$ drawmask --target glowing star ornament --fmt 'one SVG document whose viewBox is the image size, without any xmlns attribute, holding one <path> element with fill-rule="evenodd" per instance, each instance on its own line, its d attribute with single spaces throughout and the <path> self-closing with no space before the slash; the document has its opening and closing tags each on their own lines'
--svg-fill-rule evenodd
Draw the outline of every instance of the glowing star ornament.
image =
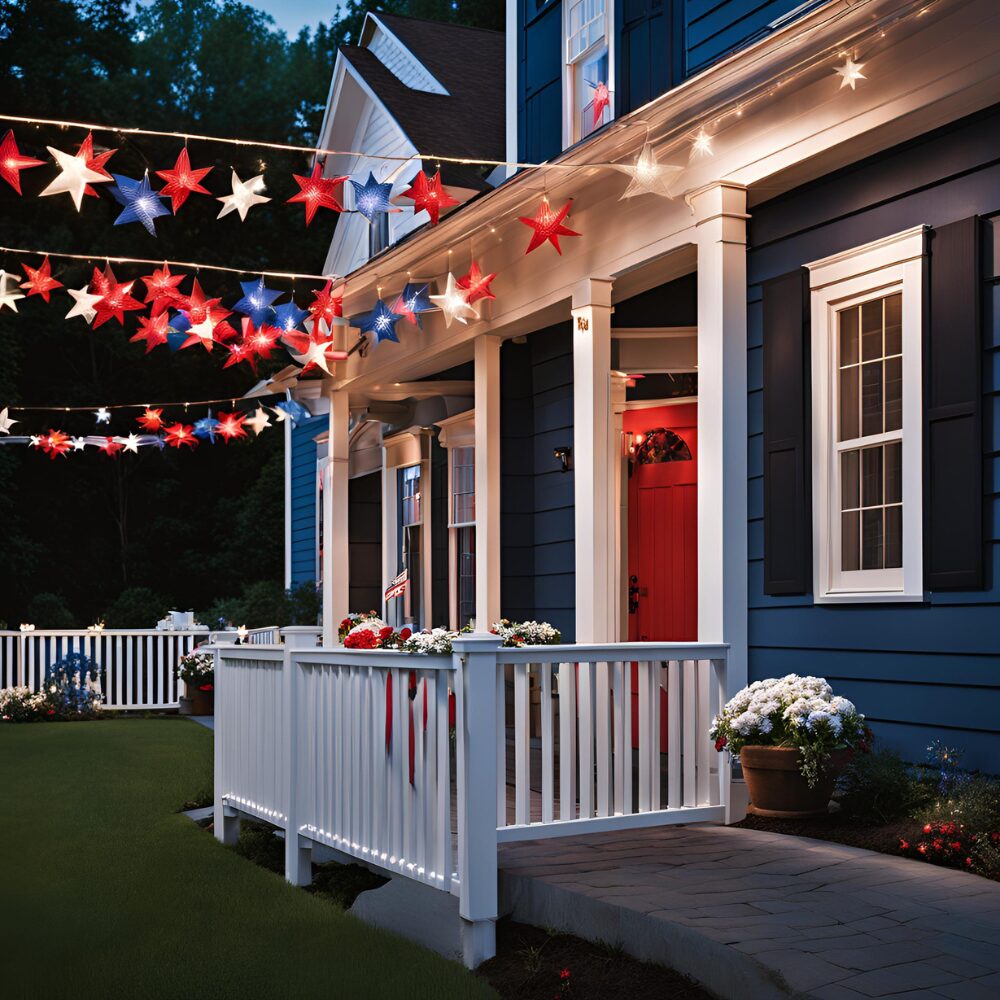
<svg viewBox="0 0 1000 1000">
<path fill-rule="evenodd" d="M 139 317 L 139 331 L 130 338 L 130 342 L 145 342 L 146 346 L 145 353 L 149 353 L 156 347 L 167 343 L 169 331 L 169 321 L 167 312 L 162 312 L 156 315 L 148 317 L 144 316 Z"/>
<path fill-rule="evenodd" d="M 137 453 L 141 440 L 140 436 L 133 432 L 126 437 L 122 437 L 118 439 L 125 452 Z"/>
<path fill-rule="evenodd" d="M 101 407 L 94 412 L 96 424 L 106 424 L 110 422 L 111 414 L 109 410 L 105 407 Z"/>
<path fill-rule="evenodd" d="M 89 167 L 86 158 L 61 151 L 51 147 L 47 147 L 60 170 L 60 174 L 41 192 L 39 196 L 50 196 L 62 193 L 69 193 L 78 212 L 82 206 L 82 199 L 89 185 L 96 183 L 105 183 L 111 180 L 111 176 Z"/>
<path fill-rule="evenodd" d="M 100 174 L 105 180 L 112 181 L 112 176 L 104 167 L 117 150 L 112 148 L 95 155 L 93 148 L 93 133 L 89 133 L 78 148 L 77 157 L 82 158 L 88 168 Z M 84 193 L 91 197 L 98 198 L 98 192 L 88 184 Z"/>
<path fill-rule="evenodd" d="M 157 235 L 154 223 L 156 218 L 172 214 L 169 209 L 163 205 L 158 192 L 154 192 L 150 184 L 147 172 L 140 181 L 136 181 L 121 175 L 112 175 L 114 179 L 123 204 L 124 208 L 113 224 L 117 226 L 135 222 L 140 222 L 153 237 Z"/>
<path fill-rule="evenodd" d="M 246 437 L 247 435 L 243 425 L 246 419 L 245 414 L 239 413 L 220 413 L 218 421 L 217 432 L 227 443 L 236 438 Z"/>
<path fill-rule="evenodd" d="M 296 400 L 292 399 L 288 399 L 277 403 L 273 411 L 278 418 L 279 422 L 283 422 L 287 417 L 291 422 L 293 427 L 312 416 L 306 407 Z"/>
<path fill-rule="evenodd" d="M 272 351 L 276 345 L 281 332 L 277 327 L 266 324 L 256 328 L 248 318 L 243 318 L 242 323 L 242 344 L 252 355 L 265 359 L 269 359 Z"/>
<path fill-rule="evenodd" d="M 191 295 L 180 295 L 175 297 L 175 306 L 184 313 L 189 321 L 188 326 L 199 323 L 210 317 L 218 322 L 229 315 L 229 311 L 220 306 L 220 298 L 208 299 L 205 295 L 197 279 L 194 279 Z M 186 332 L 187 327 L 177 328 L 180 332 Z"/>
<path fill-rule="evenodd" d="M 50 429 L 48 434 L 40 439 L 40 446 L 44 452 L 48 454 L 50 458 L 54 460 L 57 456 L 61 455 L 65 456 L 72 446 L 69 435 L 59 430 Z"/>
<path fill-rule="evenodd" d="M 450 196 L 442 186 L 440 170 L 429 180 L 422 169 L 417 174 L 411 183 L 411 187 L 400 196 L 413 200 L 415 213 L 423 210 L 428 213 L 432 226 L 438 223 L 441 210 L 460 204 L 460 201 Z"/>
<path fill-rule="evenodd" d="M 371 331 L 376 344 L 386 340 L 398 342 L 395 326 L 400 317 L 379 298 L 372 311 L 360 317 L 356 324 L 362 334 Z"/>
<path fill-rule="evenodd" d="M 34 295 L 41 295 L 46 303 L 50 302 L 50 294 L 53 289 L 63 287 L 62 283 L 51 277 L 51 265 L 47 255 L 37 270 L 27 265 L 21 264 L 28 280 L 21 283 L 20 287 L 27 290 L 29 298 Z"/>
<path fill-rule="evenodd" d="M 243 293 L 243 297 L 233 305 L 233 310 L 247 315 L 257 328 L 270 321 L 274 313 L 272 305 L 275 300 L 282 295 L 282 291 L 267 288 L 263 276 L 255 281 L 240 283 Z"/>
<path fill-rule="evenodd" d="M 605 82 L 598 82 L 594 87 L 592 102 L 593 110 L 593 127 L 596 128 L 601 121 L 604 113 L 604 110 L 610 106 L 610 91 Z"/>
<path fill-rule="evenodd" d="M 275 310 L 274 325 L 284 334 L 301 328 L 302 323 L 310 314 L 305 310 L 300 309 L 293 300 L 279 305 Z"/>
<path fill-rule="evenodd" d="M 343 208 L 335 193 L 336 188 L 349 178 L 345 176 L 327 178 L 323 176 L 324 163 L 317 159 L 309 176 L 293 175 L 294 179 L 300 188 L 299 192 L 288 199 L 288 203 L 304 203 L 306 226 L 310 224 L 319 208 L 325 208 L 340 213 Z"/>
<path fill-rule="evenodd" d="M 245 420 L 245 424 L 254 431 L 255 436 L 259 436 L 265 429 L 271 426 L 271 421 L 266 411 L 263 407 L 259 407 L 253 414 Z"/>
<path fill-rule="evenodd" d="M 670 199 L 674 197 L 672 185 L 684 170 L 682 166 L 671 165 L 658 162 L 651 145 L 647 142 L 643 146 L 633 165 L 620 164 L 615 167 L 630 177 L 630 182 L 621 196 L 620 201 L 644 194 L 653 194 Z"/>
<path fill-rule="evenodd" d="M 148 432 L 154 433 L 160 430 L 163 426 L 162 409 L 156 409 L 147 407 L 142 415 L 136 418 L 137 421 L 142 428 Z"/>
<path fill-rule="evenodd" d="M 186 276 L 182 274 L 172 274 L 168 263 L 164 262 L 163 268 L 156 269 L 149 275 L 141 278 L 146 290 L 144 301 L 150 308 L 151 315 L 155 316 L 164 311 L 174 302 L 178 294 L 177 288 Z"/>
<path fill-rule="evenodd" d="M 79 289 L 67 289 L 68 294 L 74 299 L 74 304 L 66 315 L 66 319 L 79 316 L 88 324 L 92 323 L 96 315 L 96 304 L 102 300 L 103 295 L 89 292 L 89 284 Z"/>
<path fill-rule="evenodd" d="M 712 137 L 702 129 L 692 141 L 691 158 L 715 155 L 712 146 Z"/>
<path fill-rule="evenodd" d="M 18 194 L 22 194 L 20 183 L 20 171 L 44 165 L 44 161 L 21 155 L 16 143 L 13 131 L 9 129 L 0 143 L 0 178 L 7 182 Z"/>
<path fill-rule="evenodd" d="M 210 353 L 213 348 L 213 344 L 221 341 L 216 332 L 220 323 L 215 321 L 211 316 L 207 315 L 202 321 L 197 323 L 192 323 L 189 329 L 187 338 L 181 345 L 181 349 L 200 344 Z"/>
<path fill-rule="evenodd" d="M 178 449 L 185 446 L 194 449 L 197 445 L 197 440 L 194 434 L 194 428 L 190 425 L 186 425 L 179 422 L 164 428 L 164 439 L 166 444 L 171 447 Z"/>
<path fill-rule="evenodd" d="M 370 171 L 368 180 L 363 184 L 353 179 L 349 180 L 355 192 L 355 209 L 371 223 L 376 215 L 391 212 L 396 212 L 400 210 L 392 206 L 389 200 L 392 188 L 392 183 L 378 183 Z"/>
<path fill-rule="evenodd" d="M 314 324 L 312 332 L 308 334 L 294 332 L 284 335 L 282 339 L 294 363 L 301 365 L 303 374 L 316 368 L 328 375 L 333 375 L 334 371 L 331 366 L 335 361 L 347 359 L 347 351 L 336 349 L 332 338 L 322 330 L 321 324 Z"/>
<path fill-rule="evenodd" d="M 112 457 L 122 450 L 122 444 L 119 439 L 113 436 L 106 436 L 102 442 L 98 446 L 101 451 Z"/>
<path fill-rule="evenodd" d="M 415 326 L 422 328 L 420 314 L 437 309 L 430 300 L 428 284 L 407 283 L 392 307 L 392 311 Z"/>
<path fill-rule="evenodd" d="M 73 451 L 83 451 L 86 446 L 86 439 L 82 437 L 76 436 L 70 439 Z"/>
<path fill-rule="evenodd" d="M 219 426 L 219 421 L 213 417 L 211 409 L 209 410 L 207 416 L 200 419 L 193 424 L 193 434 L 198 438 L 203 439 L 208 439 L 211 443 L 215 444 L 215 435 Z"/>
<path fill-rule="evenodd" d="M 263 175 L 258 175 L 245 182 L 241 181 L 234 168 L 231 176 L 232 194 L 217 198 L 224 205 L 216 218 L 221 218 L 235 211 L 239 214 L 241 221 L 245 220 L 250 209 L 256 205 L 267 203 L 272 199 L 265 197 L 260 193 L 265 189 Z"/>
<path fill-rule="evenodd" d="M 472 261 L 468 273 L 457 280 L 457 286 L 464 291 L 466 301 L 471 305 L 481 299 L 495 300 L 496 296 L 490 289 L 491 282 L 496 278 L 496 273 L 482 274 L 477 261 Z"/>
<path fill-rule="evenodd" d="M 18 286 L 18 281 L 17 276 L 9 274 L 0 268 L 0 312 L 6 305 L 12 312 L 17 312 L 16 301 L 26 297 L 16 290 Z M 7 284 L 12 281 L 12 285 Z"/>
<path fill-rule="evenodd" d="M 469 304 L 465 294 L 458 285 L 453 273 L 449 272 L 444 293 L 430 296 L 430 300 L 441 310 L 445 319 L 446 327 L 450 327 L 453 321 L 457 320 L 466 325 L 468 318 L 479 319 L 479 312 Z"/>
<path fill-rule="evenodd" d="M 143 304 L 131 296 L 132 282 L 118 283 L 109 265 L 103 275 L 95 268 L 92 283 L 96 291 L 102 293 L 102 297 L 95 305 L 96 315 L 93 324 L 95 330 L 112 317 L 116 319 L 120 325 L 124 325 L 124 312 L 143 310 Z"/>
<path fill-rule="evenodd" d="M 8 408 L 4 407 L 0 412 L 0 434 L 9 435 L 12 426 L 19 422 L 15 419 L 9 417 L 8 412 Z"/>
<path fill-rule="evenodd" d="M 841 76 L 840 90 L 849 85 L 852 90 L 856 90 L 856 85 L 857 81 L 867 79 L 861 71 L 864 65 L 856 62 L 852 58 L 847 58 L 844 65 L 836 67 L 834 72 Z"/>
<path fill-rule="evenodd" d="M 309 314 L 314 321 L 323 321 L 329 325 L 334 318 L 343 317 L 343 296 L 334 294 L 332 290 L 332 280 L 328 280 L 321 290 L 312 292 L 314 300 L 308 307 Z"/>
<path fill-rule="evenodd" d="M 551 243 L 559 254 L 563 254 L 558 240 L 560 236 L 580 236 L 581 234 L 568 228 L 562 224 L 570 210 L 572 202 L 568 201 L 556 212 L 552 211 L 547 198 L 543 198 L 535 218 L 519 217 L 519 221 L 535 230 L 524 254 L 530 253 L 547 242 Z"/>
<path fill-rule="evenodd" d="M 197 168 L 191 167 L 188 151 L 185 146 L 178 156 L 173 168 L 169 170 L 156 171 L 157 176 L 166 182 L 160 193 L 160 197 L 171 197 L 172 212 L 176 215 L 191 193 L 211 194 L 200 182 L 212 171 L 213 167 Z"/>
</svg>

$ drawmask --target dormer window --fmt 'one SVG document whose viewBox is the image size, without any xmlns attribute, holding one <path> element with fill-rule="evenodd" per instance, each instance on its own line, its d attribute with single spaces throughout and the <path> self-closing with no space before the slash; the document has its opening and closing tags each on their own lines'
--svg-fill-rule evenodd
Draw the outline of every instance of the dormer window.
<svg viewBox="0 0 1000 1000">
<path fill-rule="evenodd" d="M 609 74 L 609 56 L 607 22 L 607 0 L 576 0 L 567 5 L 565 25 L 566 47 L 566 104 L 569 118 L 566 129 L 566 146 L 579 141 L 610 120 L 613 114 Z"/>
</svg>

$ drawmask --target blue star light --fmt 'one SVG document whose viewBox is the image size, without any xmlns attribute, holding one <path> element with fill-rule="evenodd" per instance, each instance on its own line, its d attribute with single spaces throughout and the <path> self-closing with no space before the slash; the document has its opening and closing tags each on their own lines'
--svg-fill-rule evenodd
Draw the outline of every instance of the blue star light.
<svg viewBox="0 0 1000 1000">
<path fill-rule="evenodd" d="M 209 410 L 207 416 L 196 421 L 193 427 L 193 432 L 195 436 L 201 439 L 209 439 L 214 445 L 215 441 L 215 432 L 219 425 L 219 421 L 212 416 L 211 410 Z"/>
<path fill-rule="evenodd" d="M 178 351 L 187 340 L 191 324 L 190 319 L 186 313 L 178 311 L 169 320 L 168 325 L 167 346 L 171 353 Z"/>
<path fill-rule="evenodd" d="M 155 218 L 171 214 L 169 209 L 163 204 L 157 192 L 152 190 L 147 173 L 141 180 L 136 181 L 122 175 L 112 175 L 116 181 L 115 195 L 125 207 L 114 223 L 116 226 L 133 222 L 140 222 L 152 236 L 157 236 L 154 224 Z"/>
<path fill-rule="evenodd" d="M 393 307 L 393 311 L 418 326 L 422 328 L 422 322 L 419 314 L 436 309 L 429 296 L 429 284 L 425 284 L 406 283 Z"/>
<path fill-rule="evenodd" d="M 378 184 L 371 171 L 368 180 L 363 184 L 352 179 L 350 181 L 355 191 L 355 208 L 371 223 L 376 214 L 395 211 L 389 200 L 392 187 L 391 183 Z"/>
<path fill-rule="evenodd" d="M 380 298 L 372 311 L 358 318 L 357 325 L 362 334 L 371 331 L 374 335 L 375 343 L 379 343 L 386 339 L 398 343 L 395 326 L 400 316 L 388 307 Z"/>
<path fill-rule="evenodd" d="M 242 313 L 250 318 L 255 327 L 259 327 L 270 320 L 273 313 L 272 303 L 283 293 L 279 290 L 266 288 L 263 276 L 256 281 L 240 283 L 244 296 L 233 306 L 234 310 Z"/>
<path fill-rule="evenodd" d="M 301 329 L 301 324 L 309 315 L 308 311 L 300 309 L 293 300 L 276 307 L 274 325 L 284 332 L 290 332 L 297 329 Z"/>
<path fill-rule="evenodd" d="M 283 411 L 288 414 L 288 417 L 292 422 L 293 427 L 303 420 L 310 418 L 311 414 L 304 405 L 295 400 L 284 400 L 276 403 L 275 408 Z"/>
</svg>

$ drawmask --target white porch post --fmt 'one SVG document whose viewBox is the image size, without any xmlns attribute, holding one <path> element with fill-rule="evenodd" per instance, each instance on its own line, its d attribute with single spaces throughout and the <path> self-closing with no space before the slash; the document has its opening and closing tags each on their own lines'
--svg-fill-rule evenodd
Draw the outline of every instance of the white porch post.
<svg viewBox="0 0 1000 1000">
<path fill-rule="evenodd" d="M 500 579 L 500 339 L 481 335 L 474 343 L 475 399 L 475 467 L 474 472 L 476 521 L 476 630 L 485 633 L 501 616 Z"/>
<path fill-rule="evenodd" d="M 349 458 L 349 399 L 347 391 L 328 389 L 329 413 L 328 460 L 324 476 L 323 505 L 323 647 L 336 644 L 338 624 L 349 613 L 349 529 L 348 508 Z"/>
<path fill-rule="evenodd" d="M 576 642 L 612 642 L 617 640 L 617 543 L 616 477 L 612 469 L 611 438 L 614 425 L 611 386 L 611 280 L 587 279 L 575 288 L 572 301 L 574 384 L 574 440 L 572 457 L 575 489 L 575 564 Z"/>
<path fill-rule="evenodd" d="M 690 197 L 697 229 L 698 357 L 698 641 L 730 644 L 727 683 L 729 697 L 747 683 L 747 400 L 746 189 L 740 185 L 720 182 Z"/>
</svg>

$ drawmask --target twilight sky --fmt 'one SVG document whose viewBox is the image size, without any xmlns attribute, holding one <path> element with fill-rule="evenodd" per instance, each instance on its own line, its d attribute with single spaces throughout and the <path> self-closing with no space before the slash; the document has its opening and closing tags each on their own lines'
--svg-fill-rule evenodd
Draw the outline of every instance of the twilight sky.
<svg viewBox="0 0 1000 1000">
<path fill-rule="evenodd" d="M 333 17 L 338 6 L 337 0 L 245 0 L 250 4 L 270 14 L 274 19 L 278 27 L 283 29 L 291 38 L 305 25 L 314 26 L 321 21 L 329 21 Z"/>
</svg>

